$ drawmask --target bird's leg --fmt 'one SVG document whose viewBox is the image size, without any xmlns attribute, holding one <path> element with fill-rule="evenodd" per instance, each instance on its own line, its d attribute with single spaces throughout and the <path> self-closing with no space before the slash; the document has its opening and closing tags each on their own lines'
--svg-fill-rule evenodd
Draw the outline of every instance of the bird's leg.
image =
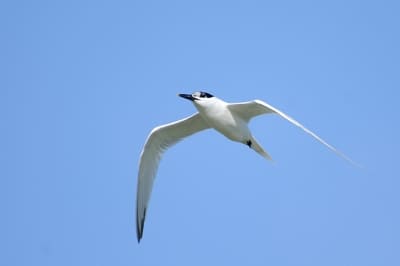
<svg viewBox="0 0 400 266">
<path fill-rule="evenodd" d="M 252 142 L 251 140 L 248 140 L 246 143 L 247 147 L 248 145 L 250 149 L 251 148 Z"/>
</svg>

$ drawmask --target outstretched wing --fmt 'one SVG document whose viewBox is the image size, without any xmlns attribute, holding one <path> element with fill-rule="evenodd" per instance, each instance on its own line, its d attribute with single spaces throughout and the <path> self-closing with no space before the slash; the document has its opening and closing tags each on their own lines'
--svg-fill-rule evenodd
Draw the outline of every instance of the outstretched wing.
<svg viewBox="0 0 400 266">
<path fill-rule="evenodd" d="M 149 135 L 146 141 L 140 157 L 137 188 L 136 209 L 136 215 L 137 237 L 139 243 L 142 237 L 145 218 L 153 184 L 162 155 L 164 151 L 184 138 L 209 127 L 197 112 L 193 115 L 184 119 L 154 128 Z"/>
<path fill-rule="evenodd" d="M 324 145 L 341 157 L 353 164 L 357 166 L 359 165 L 353 161 L 348 157 L 331 145 L 329 144 L 313 132 L 301 124 L 297 121 L 281 111 L 274 107 L 260 100 L 255 100 L 253 101 L 238 103 L 229 104 L 228 107 L 230 110 L 238 115 L 243 119 L 247 121 L 254 117 L 262 114 L 266 114 L 270 113 L 277 114 L 288 121 L 300 128 Z"/>
</svg>

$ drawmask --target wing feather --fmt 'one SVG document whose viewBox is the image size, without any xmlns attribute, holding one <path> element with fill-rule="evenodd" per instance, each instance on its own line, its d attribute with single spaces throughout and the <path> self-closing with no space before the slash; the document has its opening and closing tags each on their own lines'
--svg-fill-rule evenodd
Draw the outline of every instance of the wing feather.
<svg viewBox="0 0 400 266">
<path fill-rule="evenodd" d="M 245 120 L 248 121 L 252 118 L 259 115 L 264 114 L 273 113 L 277 114 L 291 123 L 300 128 L 307 133 L 341 157 L 354 165 L 359 166 L 359 165 L 337 149 L 328 143 L 316 134 L 288 115 L 278 109 L 263 101 L 259 100 L 252 101 L 240 103 L 235 103 L 228 105 L 231 110 L 240 116 Z"/>
<path fill-rule="evenodd" d="M 137 238 L 139 243 L 142 237 L 145 218 L 153 184 L 162 155 L 166 150 L 184 138 L 209 127 L 197 112 L 196 114 L 178 121 L 156 127 L 151 132 L 147 138 L 140 157 L 137 188 L 136 211 L 136 218 Z"/>
</svg>

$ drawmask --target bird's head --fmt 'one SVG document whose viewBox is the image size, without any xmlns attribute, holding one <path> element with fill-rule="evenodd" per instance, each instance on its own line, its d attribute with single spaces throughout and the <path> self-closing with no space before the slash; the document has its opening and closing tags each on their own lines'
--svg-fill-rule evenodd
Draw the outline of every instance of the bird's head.
<svg viewBox="0 0 400 266">
<path fill-rule="evenodd" d="M 199 92 L 195 92 L 191 94 L 178 94 L 178 96 L 189 100 L 195 103 L 197 103 L 199 104 L 203 102 L 207 102 L 215 98 L 212 94 L 206 92 L 200 91 Z"/>
</svg>

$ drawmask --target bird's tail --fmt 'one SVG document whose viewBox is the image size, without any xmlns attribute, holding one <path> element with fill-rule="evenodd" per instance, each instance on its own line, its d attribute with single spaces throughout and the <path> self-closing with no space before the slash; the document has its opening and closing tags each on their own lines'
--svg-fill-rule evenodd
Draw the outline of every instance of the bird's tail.
<svg viewBox="0 0 400 266">
<path fill-rule="evenodd" d="M 272 158 L 262 147 L 256 140 L 253 136 L 251 140 L 251 145 L 250 147 L 262 156 L 268 160 L 272 160 Z"/>
</svg>

